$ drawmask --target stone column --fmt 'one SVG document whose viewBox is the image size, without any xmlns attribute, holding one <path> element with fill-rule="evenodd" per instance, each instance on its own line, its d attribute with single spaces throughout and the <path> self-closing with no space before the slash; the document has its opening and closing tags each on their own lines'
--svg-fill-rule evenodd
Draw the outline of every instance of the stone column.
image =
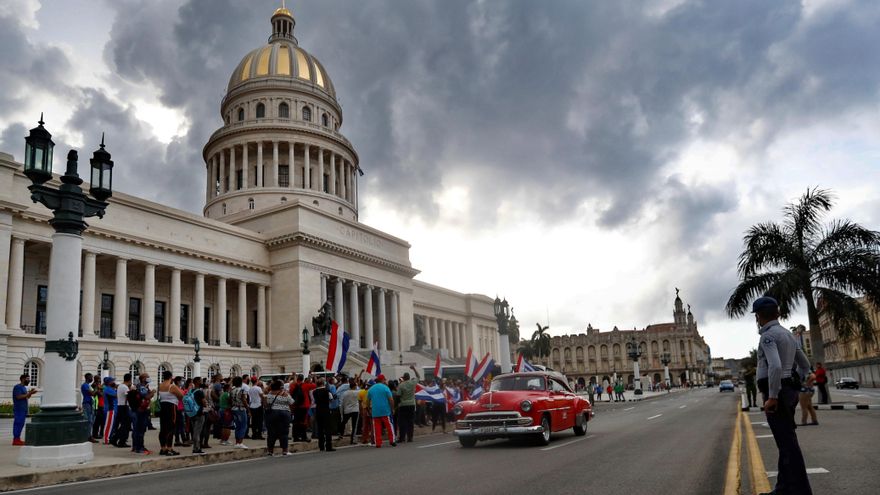
<svg viewBox="0 0 880 495">
<path fill-rule="evenodd" d="M 114 338 L 120 340 L 126 337 L 127 321 L 127 306 L 128 302 L 127 291 L 127 260 L 122 258 L 118 258 L 116 263 L 115 284 L 113 311 L 113 328 Z"/>
<path fill-rule="evenodd" d="M 217 338 L 220 346 L 227 346 L 226 307 L 226 278 L 219 277 L 217 281 L 217 288 L 215 324 L 217 329 Z"/>
<path fill-rule="evenodd" d="M 453 338 L 451 321 L 447 320 L 444 323 L 446 338 L 446 344 L 447 344 L 446 348 L 449 352 L 449 356 L 454 357 L 454 342 Z"/>
<path fill-rule="evenodd" d="M 248 143 L 246 142 L 242 144 L 242 148 L 243 152 L 242 155 L 243 189 L 249 189 L 249 162 Z"/>
<path fill-rule="evenodd" d="M 304 164 L 303 167 L 303 173 L 304 189 L 308 190 L 311 189 L 311 182 L 310 159 L 310 145 L 304 142 L 303 159 Z"/>
<path fill-rule="evenodd" d="M 267 332 L 265 336 L 266 338 L 264 344 L 267 348 L 270 347 L 271 343 L 269 340 L 271 338 L 271 334 L 268 329 L 272 329 L 272 302 L 271 287 L 267 286 L 265 290 L 266 292 L 266 301 L 265 308 L 266 320 L 266 324 Z"/>
<path fill-rule="evenodd" d="M 230 148 L 229 177 L 230 186 L 229 187 L 230 191 L 234 191 L 238 190 L 237 178 L 236 169 L 236 145 L 233 144 Z"/>
<path fill-rule="evenodd" d="M 317 176 L 318 184 L 317 188 L 321 193 L 325 192 L 324 189 L 324 150 L 319 147 L 318 150 L 318 178 Z"/>
<path fill-rule="evenodd" d="M 399 321 L 398 301 L 399 293 L 393 290 L 390 295 L 391 299 L 391 307 L 390 309 L 391 313 L 390 317 L 391 325 L 391 351 L 400 351 Z"/>
<path fill-rule="evenodd" d="M 225 160 L 225 149 L 221 149 L 219 153 L 220 158 L 218 181 L 219 179 L 219 187 L 220 195 L 228 191 L 228 183 L 224 179 L 226 175 Z"/>
<path fill-rule="evenodd" d="M 145 337 L 145 341 L 156 341 L 155 330 L 155 265 L 148 263 L 145 265 L 144 286 L 144 294 L 142 311 L 142 333 Z"/>
<path fill-rule="evenodd" d="M 320 278 L 320 294 L 321 298 L 320 303 L 322 306 L 327 300 L 327 275 L 321 273 Z"/>
<path fill-rule="evenodd" d="M 367 348 L 372 348 L 375 337 L 373 333 L 373 296 L 372 291 L 373 287 L 369 285 L 365 285 L 364 302 L 364 324 L 365 346 Z"/>
<path fill-rule="evenodd" d="M 256 176 L 256 187 L 263 187 L 264 183 L 263 172 L 263 142 L 259 141 L 257 144 L 257 153 Z"/>
<path fill-rule="evenodd" d="M 238 286 L 237 311 L 237 328 L 238 342 L 241 347 L 245 347 L 247 342 L 247 283 L 244 281 L 239 281 Z"/>
<path fill-rule="evenodd" d="M 458 349 L 460 344 L 457 329 L 457 324 L 454 322 L 449 322 L 450 328 L 451 337 L 450 341 L 451 343 L 450 356 L 455 357 L 455 358 L 459 357 L 459 353 Z"/>
<path fill-rule="evenodd" d="M 176 268 L 172 268 L 170 283 L 170 298 L 168 312 L 167 310 L 169 331 L 172 343 L 181 343 L 180 313 L 181 299 L 181 270 Z"/>
<path fill-rule="evenodd" d="M 379 347 L 380 351 L 384 351 L 387 350 L 387 332 L 386 313 L 385 296 L 386 290 L 383 288 L 379 288 L 377 301 L 378 317 Z"/>
<path fill-rule="evenodd" d="M 431 349 L 437 349 L 438 345 L 436 331 L 436 325 L 434 317 L 427 317 L 428 323 L 428 339 Z"/>
<path fill-rule="evenodd" d="M 20 238 L 12 237 L 9 271 L 9 275 L 6 312 L 6 326 L 10 329 L 21 329 L 22 296 L 23 292 L 24 264 L 24 250 L 25 240 Z"/>
<path fill-rule="evenodd" d="M 205 199 L 206 203 L 212 199 L 213 193 L 211 186 L 211 180 L 213 176 L 214 170 L 214 157 L 212 156 L 207 160 L 206 167 L 206 195 Z"/>
<path fill-rule="evenodd" d="M 438 341 L 438 349 L 443 349 L 447 348 L 447 340 L 445 330 L 445 325 L 443 320 L 438 319 L 436 329 L 437 327 Z"/>
<path fill-rule="evenodd" d="M 96 290 L 95 286 L 96 282 L 96 253 L 87 251 L 84 258 L 82 284 L 82 310 L 81 324 L 84 336 L 91 336 L 96 334 L 95 319 L 95 300 Z"/>
<path fill-rule="evenodd" d="M 358 349 L 360 340 L 359 317 L 359 304 L 358 297 L 359 283 L 352 281 L 349 291 L 350 315 L 349 331 L 352 341 L 351 345 L 354 349 Z"/>
<path fill-rule="evenodd" d="M 359 192 L 358 187 L 358 179 L 359 175 L 356 166 L 353 172 L 353 187 L 354 193 L 353 204 L 357 209 Z"/>
<path fill-rule="evenodd" d="M 256 335 L 258 347 L 262 348 L 262 347 L 266 346 L 266 287 L 262 285 L 258 285 L 257 290 L 257 324 Z"/>
<path fill-rule="evenodd" d="M 272 183 L 274 187 L 279 187 L 279 180 L 278 176 L 279 166 L 279 143 L 277 140 L 272 142 L 273 144 L 273 181 Z M 290 170 L 290 164 L 289 167 Z"/>
<path fill-rule="evenodd" d="M 289 140 L 288 145 L 288 179 L 289 187 L 296 188 L 296 177 L 295 154 L 295 142 Z"/>
<path fill-rule="evenodd" d="M 336 193 L 336 173 L 337 153 L 331 153 L 330 161 L 330 173 L 329 184 L 330 194 L 335 195 Z"/>
<path fill-rule="evenodd" d="M 340 193 L 340 197 L 345 200 L 347 199 L 347 186 L 346 181 L 347 183 L 346 174 L 346 160 L 343 158 L 340 164 L 340 185 L 341 189 Z"/>
<path fill-rule="evenodd" d="M 192 314 L 193 330 L 191 333 L 192 338 L 198 338 L 201 344 L 205 344 L 207 338 L 204 334 L 204 320 L 205 292 L 204 275 L 201 273 L 196 273 L 194 283 L 194 297 Z"/>
<path fill-rule="evenodd" d="M 344 306 L 343 295 L 343 288 L 344 280 L 338 277 L 336 279 L 334 297 L 334 313 L 335 319 L 340 327 L 345 328 Z"/>
</svg>

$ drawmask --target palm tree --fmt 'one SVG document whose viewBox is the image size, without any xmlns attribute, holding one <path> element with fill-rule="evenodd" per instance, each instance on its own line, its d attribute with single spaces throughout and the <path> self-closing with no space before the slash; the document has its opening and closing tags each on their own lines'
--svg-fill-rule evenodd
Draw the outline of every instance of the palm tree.
<svg viewBox="0 0 880 495">
<path fill-rule="evenodd" d="M 550 355 L 551 349 L 551 339 L 550 335 L 546 333 L 550 326 L 541 326 L 540 323 L 536 323 L 537 329 L 533 334 L 531 338 L 530 345 L 534 356 L 538 356 L 539 358 Z"/>
<path fill-rule="evenodd" d="M 845 339 L 857 334 L 865 338 L 871 338 L 872 325 L 865 307 L 853 296 L 864 295 L 874 308 L 880 308 L 880 232 L 869 230 L 849 220 L 835 220 L 824 226 L 820 223 L 821 217 L 833 207 L 833 197 L 829 190 L 808 189 L 798 201 L 786 205 L 782 223 L 767 222 L 752 226 L 745 234 L 743 250 L 739 257 L 738 270 L 741 281 L 733 291 L 726 305 L 726 311 L 730 317 L 739 317 L 749 311 L 753 298 L 768 294 L 779 302 L 781 316 L 786 317 L 804 300 L 807 309 L 813 356 L 816 362 L 824 362 L 824 348 L 819 322 L 820 313 L 827 315 L 841 338 Z"/>
<path fill-rule="evenodd" d="M 517 349 L 518 354 L 523 355 L 525 359 L 531 360 L 533 358 L 534 354 L 533 346 L 531 341 L 523 340 L 519 342 L 519 346 Z"/>
</svg>

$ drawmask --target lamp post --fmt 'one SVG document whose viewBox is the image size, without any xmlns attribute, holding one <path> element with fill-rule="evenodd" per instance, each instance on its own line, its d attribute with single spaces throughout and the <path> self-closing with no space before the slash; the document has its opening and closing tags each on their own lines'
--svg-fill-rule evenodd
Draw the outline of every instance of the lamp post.
<svg viewBox="0 0 880 495">
<path fill-rule="evenodd" d="M 664 366 L 664 377 L 666 385 L 667 392 L 670 392 L 670 386 L 671 386 L 669 370 L 668 366 L 671 361 L 671 356 L 669 352 L 663 352 L 661 356 L 661 362 Z"/>
<path fill-rule="evenodd" d="M 632 336 L 630 342 L 627 342 L 627 355 L 633 360 L 634 382 L 634 395 L 642 395 L 642 392 L 640 380 L 639 358 L 641 357 L 642 353 L 637 342 L 636 341 L 634 336 Z"/>
<path fill-rule="evenodd" d="M 302 372 L 304 376 L 308 376 L 310 369 L 310 351 L 309 347 L 310 337 L 310 333 L 307 327 L 304 327 L 302 334 L 302 340 L 301 344 L 302 350 Z"/>
<path fill-rule="evenodd" d="M 198 338 L 195 338 L 193 341 L 195 355 L 193 361 L 194 365 L 193 376 L 196 377 L 201 377 L 201 359 L 199 355 L 200 349 L 200 342 Z"/>
<path fill-rule="evenodd" d="M 75 149 L 68 152 L 65 174 L 60 179 L 61 185 L 57 188 L 45 185 L 52 177 L 52 162 L 54 146 L 51 134 L 43 127 L 42 114 L 38 126 L 31 130 L 25 141 L 24 173 L 33 182 L 29 187 L 32 201 L 40 203 L 53 212 L 53 218 L 48 222 L 54 229 L 50 258 L 44 376 L 44 392 L 40 411 L 26 428 L 26 446 L 19 451 L 18 464 L 29 467 L 58 467 L 79 464 L 93 459 L 92 445 L 88 441 L 88 423 L 77 408 L 76 392 L 78 343 L 74 337 L 77 333 L 77 327 L 71 323 L 77 321 L 81 280 L 82 233 L 88 227 L 84 218 L 95 216 L 102 217 L 108 205 L 105 201 L 111 196 L 113 162 L 110 155 L 104 148 L 103 135 L 99 149 L 95 151 L 91 160 L 90 198 L 80 187 L 83 182 L 77 172 L 78 153 Z"/>
<path fill-rule="evenodd" d="M 105 348 L 103 355 L 103 359 L 101 363 L 101 376 L 102 380 L 110 375 L 109 358 L 109 351 Z"/>
<path fill-rule="evenodd" d="M 500 363 L 502 373 L 510 373 L 512 369 L 509 346 L 509 340 L 508 336 L 510 317 L 510 308 L 506 298 L 502 301 L 497 296 L 493 305 L 494 313 L 498 326 L 498 330 L 500 337 L 499 341 Z"/>
</svg>

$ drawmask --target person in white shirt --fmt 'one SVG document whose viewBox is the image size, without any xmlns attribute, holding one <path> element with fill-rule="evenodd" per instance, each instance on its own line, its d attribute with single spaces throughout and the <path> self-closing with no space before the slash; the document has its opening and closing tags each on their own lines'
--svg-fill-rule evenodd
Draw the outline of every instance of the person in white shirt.
<svg viewBox="0 0 880 495">
<path fill-rule="evenodd" d="M 115 435 L 111 440 L 111 444 L 120 448 L 131 448 L 127 443 L 132 422 L 130 410 L 128 406 L 128 400 L 127 396 L 132 384 L 132 377 L 130 373 L 126 373 L 123 378 L 124 382 L 117 386 L 117 412 L 115 418 L 116 425 L 114 427 Z"/>
<path fill-rule="evenodd" d="M 251 382 L 252 384 L 248 390 L 249 406 L 251 413 L 251 439 L 260 440 L 264 439 L 262 435 L 264 423 L 264 400 L 263 384 L 256 377 L 252 377 Z"/>
</svg>

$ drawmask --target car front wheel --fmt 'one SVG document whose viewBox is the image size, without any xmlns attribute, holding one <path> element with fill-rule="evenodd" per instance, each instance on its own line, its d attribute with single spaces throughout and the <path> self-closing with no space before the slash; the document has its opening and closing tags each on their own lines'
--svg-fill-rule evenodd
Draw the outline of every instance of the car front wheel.
<svg viewBox="0 0 880 495">
<path fill-rule="evenodd" d="M 477 442 L 477 438 L 467 437 L 459 437 L 459 441 L 462 447 L 465 448 L 471 448 L 475 446 Z"/>
<path fill-rule="evenodd" d="M 544 446 L 549 444 L 551 432 L 550 427 L 550 422 L 548 418 L 544 416 L 541 421 L 543 432 L 536 436 L 536 440 L 538 444 Z"/>
<path fill-rule="evenodd" d="M 576 436 L 581 436 L 585 435 L 587 431 L 587 427 L 588 419 L 586 413 L 583 416 L 583 423 L 579 425 L 575 424 L 573 431 Z"/>
</svg>

